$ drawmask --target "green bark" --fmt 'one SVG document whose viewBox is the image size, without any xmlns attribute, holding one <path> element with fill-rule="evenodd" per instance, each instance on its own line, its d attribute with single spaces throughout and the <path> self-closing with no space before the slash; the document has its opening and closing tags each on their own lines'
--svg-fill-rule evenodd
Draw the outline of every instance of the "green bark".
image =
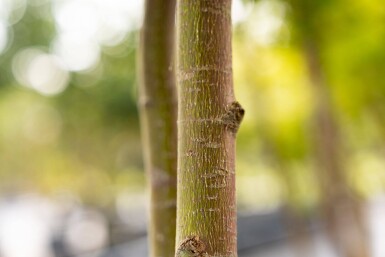
<svg viewBox="0 0 385 257">
<path fill-rule="evenodd" d="M 140 108 L 141 124 L 144 149 L 145 166 L 148 178 L 148 185 L 150 197 L 149 235 L 150 257 L 169 257 L 175 254 L 176 198 L 176 172 L 177 150 L 177 104 L 173 62 L 174 52 L 175 0 L 146 0 L 145 15 L 141 38 L 140 64 L 141 68 L 140 98 L 139 102 Z"/>
<path fill-rule="evenodd" d="M 177 7 L 177 81 L 179 97 L 178 120 L 178 184 L 176 257 L 189 256 L 232 257 L 237 256 L 236 241 L 235 161 L 235 141 L 236 133 L 244 113 L 243 109 L 235 100 L 233 89 L 231 48 L 231 0 L 179 0 Z"/>
</svg>

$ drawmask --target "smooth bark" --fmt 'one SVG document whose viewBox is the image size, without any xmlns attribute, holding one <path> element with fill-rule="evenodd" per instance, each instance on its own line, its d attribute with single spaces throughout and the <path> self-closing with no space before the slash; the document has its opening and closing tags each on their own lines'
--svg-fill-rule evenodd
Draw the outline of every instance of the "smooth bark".
<svg viewBox="0 0 385 257">
<path fill-rule="evenodd" d="M 236 239 L 235 163 L 235 136 L 244 113 L 239 103 L 235 101 L 233 89 L 231 45 L 231 0 L 179 0 L 177 7 L 177 81 L 179 97 L 178 120 L 178 187 L 176 257 L 189 256 L 232 257 L 237 256 Z"/>
<path fill-rule="evenodd" d="M 146 0 L 144 22 L 141 37 L 140 63 L 141 69 L 140 97 L 139 101 L 142 133 L 144 148 L 145 166 L 148 178 L 148 186 L 150 195 L 149 234 L 150 257 L 169 257 L 175 254 L 176 212 L 176 172 L 177 150 L 177 103 L 173 63 L 174 53 L 175 0 Z"/>
</svg>

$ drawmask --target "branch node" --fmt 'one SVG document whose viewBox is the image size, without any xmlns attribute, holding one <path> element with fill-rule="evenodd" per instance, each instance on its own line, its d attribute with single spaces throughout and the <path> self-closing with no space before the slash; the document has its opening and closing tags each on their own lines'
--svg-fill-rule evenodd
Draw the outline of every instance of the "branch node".
<svg viewBox="0 0 385 257">
<path fill-rule="evenodd" d="M 191 236 L 181 242 L 176 254 L 177 257 L 209 257 L 209 256 L 206 251 L 206 244 L 201 240 L 199 236 Z"/>
<path fill-rule="evenodd" d="M 221 117 L 222 123 L 225 125 L 226 129 L 230 130 L 231 132 L 236 133 L 238 130 L 242 120 L 245 112 L 241 105 L 236 101 L 234 101 L 228 105 L 226 109 L 226 113 Z"/>
</svg>

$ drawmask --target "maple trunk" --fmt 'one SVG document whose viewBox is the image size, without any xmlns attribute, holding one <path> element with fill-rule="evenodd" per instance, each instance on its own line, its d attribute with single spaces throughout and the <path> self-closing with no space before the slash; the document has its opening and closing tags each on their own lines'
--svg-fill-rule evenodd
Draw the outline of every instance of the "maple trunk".
<svg viewBox="0 0 385 257">
<path fill-rule="evenodd" d="M 243 109 L 235 99 L 233 89 L 231 45 L 231 0 L 179 0 L 177 7 L 177 81 L 179 98 L 178 119 L 178 186 L 176 256 L 180 257 L 184 256 L 237 257 L 235 179 L 235 142 L 236 134 L 244 113 Z"/>
<path fill-rule="evenodd" d="M 173 63 L 174 53 L 175 0 L 146 0 L 144 22 L 141 34 L 140 56 L 139 61 L 141 71 L 140 96 L 139 102 L 142 134 L 144 150 L 145 167 L 148 179 L 148 185 L 150 198 L 149 230 L 150 257 L 169 257 L 175 254 L 176 212 L 176 172 L 177 150 L 177 103 Z"/>
</svg>

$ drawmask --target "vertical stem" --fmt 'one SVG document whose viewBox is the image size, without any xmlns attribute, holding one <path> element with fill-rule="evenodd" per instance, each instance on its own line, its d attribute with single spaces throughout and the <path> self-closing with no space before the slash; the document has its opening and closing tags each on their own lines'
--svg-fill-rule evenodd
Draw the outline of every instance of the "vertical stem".
<svg viewBox="0 0 385 257">
<path fill-rule="evenodd" d="M 145 166 L 148 177 L 150 198 L 149 233 L 150 257 L 169 257 L 175 254 L 176 194 L 176 172 L 177 150 L 177 103 L 173 62 L 174 52 L 175 0 L 146 0 L 144 23 L 141 36 L 140 64 L 141 68 L 140 101 L 139 99 L 142 133 L 144 148 Z"/>
<path fill-rule="evenodd" d="M 231 0 L 179 0 L 177 8 L 177 81 L 179 93 L 178 124 L 178 183 L 176 256 L 210 256 L 232 257 L 237 256 L 236 239 L 235 163 L 235 141 L 236 133 L 244 112 L 240 105 L 235 100 L 233 90 L 231 46 Z"/>
</svg>

